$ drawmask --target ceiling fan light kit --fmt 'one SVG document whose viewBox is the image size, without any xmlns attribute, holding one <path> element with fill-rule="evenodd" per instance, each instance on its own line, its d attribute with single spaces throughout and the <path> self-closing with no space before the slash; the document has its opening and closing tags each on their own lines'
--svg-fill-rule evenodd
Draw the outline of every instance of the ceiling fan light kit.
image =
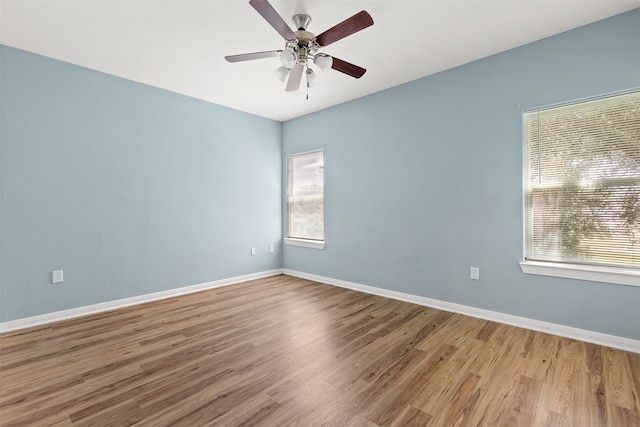
<svg viewBox="0 0 640 427">
<path fill-rule="evenodd" d="M 373 25 L 373 18 L 365 11 L 360 12 L 334 26 L 317 36 L 306 30 L 311 21 L 311 17 L 305 14 L 297 14 L 292 17 L 293 22 L 297 30 L 293 31 L 269 3 L 265 0 L 249 0 L 250 5 L 285 39 L 285 46 L 283 50 L 278 50 L 226 56 L 227 62 L 235 62 L 279 56 L 282 66 L 274 70 L 277 76 L 282 82 L 286 82 L 286 91 L 298 91 L 304 75 L 307 89 L 319 81 L 317 74 L 310 66 L 312 64 L 324 72 L 330 68 L 355 78 L 360 78 L 367 70 L 317 50 Z"/>
<path fill-rule="evenodd" d="M 315 56 L 314 60 L 314 64 L 319 67 L 322 71 L 326 71 L 332 67 L 333 59 L 331 56 L 321 53 L 320 53 Z"/>
<path fill-rule="evenodd" d="M 298 56 L 296 52 L 292 49 L 290 48 L 285 48 L 280 55 L 281 62 L 284 67 L 288 69 L 291 69 L 298 61 Z"/>
<path fill-rule="evenodd" d="M 319 82 L 319 78 L 315 72 L 310 68 L 306 68 L 306 78 L 308 87 L 316 87 Z"/>
<path fill-rule="evenodd" d="M 285 67 L 286 66 L 280 66 L 274 70 L 274 72 L 280 81 L 284 83 L 289 73 L 290 69 Z"/>
</svg>

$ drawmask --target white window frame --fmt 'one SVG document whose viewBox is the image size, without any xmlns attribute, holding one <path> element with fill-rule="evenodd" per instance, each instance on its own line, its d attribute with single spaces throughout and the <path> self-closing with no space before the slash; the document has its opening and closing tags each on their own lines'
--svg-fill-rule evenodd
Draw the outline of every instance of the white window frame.
<svg viewBox="0 0 640 427">
<path fill-rule="evenodd" d="M 290 219 L 289 212 L 290 173 L 289 168 L 289 162 L 291 158 L 299 157 L 313 154 L 322 153 L 324 163 L 325 153 L 323 149 L 319 149 L 310 151 L 288 155 L 285 162 L 286 177 L 286 190 L 285 194 L 286 200 L 285 234 L 283 239 L 285 244 L 315 249 L 325 249 L 325 234 L 322 240 L 308 239 L 292 237 L 289 237 L 289 223 Z M 323 195 L 324 193 L 324 174 L 323 176 Z M 324 194 L 323 196 L 323 205 L 324 203 Z"/>
<path fill-rule="evenodd" d="M 557 263 L 522 260 L 520 264 L 521 269 L 524 273 L 529 274 L 548 276 L 591 281 L 633 286 L 640 286 L 640 271 L 630 269 L 589 265 Z"/>
<path fill-rule="evenodd" d="M 519 264 L 523 273 L 530 274 L 564 278 L 633 286 L 640 286 L 640 269 L 596 265 L 555 262 L 532 261 L 525 258 L 527 240 L 526 219 L 527 212 L 525 203 L 523 203 L 523 220 L 524 228 L 523 239 L 524 243 L 523 252 L 523 259 Z M 628 91 L 610 94 L 596 98 L 585 99 L 562 104 L 547 106 L 524 111 L 522 115 L 534 111 L 540 111 L 577 103 L 586 102 L 609 97 L 620 95 L 627 93 L 635 92 L 639 89 L 634 89 Z M 525 140 L 523 127 L 523 197 L 526 197 L 526 150 L 524 146 Z"/>
</svg>

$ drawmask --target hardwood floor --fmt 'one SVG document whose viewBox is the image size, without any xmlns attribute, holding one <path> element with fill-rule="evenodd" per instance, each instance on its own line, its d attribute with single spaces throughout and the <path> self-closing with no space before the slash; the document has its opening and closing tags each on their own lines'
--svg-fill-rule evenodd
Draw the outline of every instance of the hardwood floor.
<svg viewBox="0 0 640 427">
<path fill-rule="evenodd" d="M 5 426 L 236 426 L 240 425 L 289 426 L 640 426 L 640 355 L 450 313 L 286 276 L 277 276 L 0 335 L 0 425 Z"/>
</svg>

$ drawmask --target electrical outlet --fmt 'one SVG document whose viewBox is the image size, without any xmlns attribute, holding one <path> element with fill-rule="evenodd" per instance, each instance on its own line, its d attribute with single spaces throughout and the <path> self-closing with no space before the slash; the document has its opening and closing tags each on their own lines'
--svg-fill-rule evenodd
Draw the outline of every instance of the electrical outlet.
<svg viewBox="0 0 640 427">
<path fill-rule="evenodd" d="M 269 245 L 269 251 L 270 253 L 274 253 L 274 245 L 272 244 L 273 245 Z"/>
<path fill-rule="evenodd" d="M 52 271 L 52 283 L 62 283 L 63 281 L 63 270 L 55 270 L 57 271 Z"/>
<path fill-rule="evenodd" d="M 480 275 L 479 268 L 477 267 L 470 267 L 470 278 L 473 280 L 480 280 Z"/>
<path fill-rule="evenodd" d="M 255 256 L 256 254 L 256 248 L 251 248 L 250 254 L 252 255 L 250 256 Z"/>
</svg>

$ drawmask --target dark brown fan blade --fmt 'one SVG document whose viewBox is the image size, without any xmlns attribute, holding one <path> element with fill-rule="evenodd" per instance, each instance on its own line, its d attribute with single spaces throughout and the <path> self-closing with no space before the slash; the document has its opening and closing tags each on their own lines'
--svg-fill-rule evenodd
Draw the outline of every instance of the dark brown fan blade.
<svg viewBox="0 0 640 427">
<path fill-rule="evenodd" d="M 290 28 L 282 18 L 266 0 L 249 0 L 250 4 L 285 40 L 296 40 L 296 35 Z"/>
<path fill-rule="evenodd" d="M 337 58 L 333 57 L 333 59 L 331 68 L 337 71 L 344 73 L 358 79 L 359 78 L 366 73 L 366 69 L 360 67 Z"/>
<path fill-rule="evenodd" d="M 279 56 L 282 51 L 280 50 L 276 50 L 272 51 L 267 51 L 242 54 L 225 56 L 226 60 L 230 63 L 250 60 L 266 58 L 272 57 Z"/>
<path fill-rule="evenodd" d="M 339 40 L 357 32 L 374 24 L 372 17 L 367 12 L 363 10 L 322 33 L 316 37 L 317 43 L 321 46 L 327 46 Z"/>
<path fill-rule="evenodd" d="M 297 91 L 300 85 L 303 72 L 305 68 L 304 64 L 298 63 L 290 71 L 285 91 Z"/>
</svg>

